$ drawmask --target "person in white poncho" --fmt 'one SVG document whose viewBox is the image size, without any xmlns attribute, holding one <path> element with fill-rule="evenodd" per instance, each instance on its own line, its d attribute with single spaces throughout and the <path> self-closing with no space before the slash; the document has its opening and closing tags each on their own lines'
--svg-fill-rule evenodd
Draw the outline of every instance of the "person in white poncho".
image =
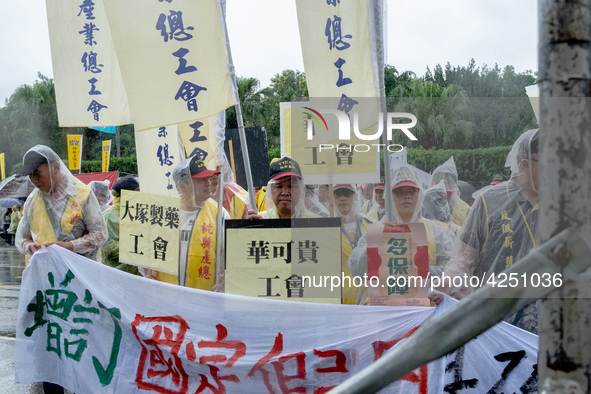
<svg viewBox="0 0 591 394">
<path fill-rule="evenodd" d="M 101 210 L 94 194 L 89 187 L 72 176 L 56 153 L 47 146 L 37 145 L 25 153 L 23 160 L 23 167 L 18 171 L 17 176 L 28 176 L 36 188 L 27 199 L 24 207 L 23 216 L 16 233 L 16 247 L 22 254 L 31 255 L 44 247 L 54 244 L 87 257 L 93 256 L 100 246 L 107 240 L 108 234 Z M 48 382 L 43 382 L 44 393 L 64 393 L 62 386 Z"/>
<path fill-rule="evenodd" d="M 395 223 L 386 222 L 386 215 L 379 222 L 393 227 L 397 223 L 424 223 L 428 242 L 429 266 L 430 276 L 440 276 L 450 256 L 453 245 L 453 239 L 445 233 L 442 229 L 431 221 L 422 217 L 422 205 L 424 198 L 424 192 L 416 175 L 412 169 L 406 166 L 402 166 L 393 173 L 392 190 L 394 202 L 393 219 Z M 367 273 L 367 234 L 363 234 L 348 260 L 349 267 L 352 275 L 362 277 Z M 357 304 L 367 304 L 367 288 L 360 288 L 357 297 Z"/>
</svg>

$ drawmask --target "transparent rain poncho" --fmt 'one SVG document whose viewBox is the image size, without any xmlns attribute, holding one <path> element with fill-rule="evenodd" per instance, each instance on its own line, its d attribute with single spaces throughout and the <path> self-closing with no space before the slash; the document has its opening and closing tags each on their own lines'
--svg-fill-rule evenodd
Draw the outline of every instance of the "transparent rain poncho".
<svg viewBox="0 0 591 394">
<path fill-rule="evenodd" d="M 425 193 L 420 186 L 421 185 L 414 171 L 410 167 L 402 165 L 393 172 L 391 185 L 394 186 L 401 182 L 408 181 L 415 183 L 419 188 L 417 201 L 413 212 L 409 221 L 404 222 L 395 207 L 393 209 L 393 221 L 396 223 L 413 223 L 418 222 L 424 224 L 427 232 L 428 243 L 430 244 L 429 251 L 429 271 L 431 276 L 440 276 L 445 269 L 447 263 L 450 257 L 454 242 L 452 237 L 445 232 L 442 228 L 431 221 L 422 217 L 422 209 Z M 363 277 L 367 272 L 367 234 L 363 234 L 356 247 L 350 257 L 348 262 L 350 270 L 353 276 L 358 276 Z M 367 289 L 359 288 L 357 304 L 367 304 Z M 387 221 L 386 216 L 379 223 L 383 223 Z"/>
<path fill-rule="evenodd" d="M 109 187 L 109 181 L 108 180 L 104 181 L 91 181 L 88 185 L 91 190 L 92 190 L 96 197 L 102 212 L 109 208 L 109 204 L 113 201 L 113 197 L 110 192 Z"/>
<path fill-rule="evenodd" d="M 442 181 L 449 197 L 447 198 L 450 211 L 451 213 L 460 197 L 461 193 L 457 184 L 458 182 L 458 175 L 456 166 L 452 155 L 447 161 L 435 169 L 432 174 L 430 184 L 430 188 L 438 184 Z"/>
<path fill-rule="evenodd" d="M 425 198 L 423 204 L 423 215 L 426 219 L 435 220 L 447 223 L 451 221 L 451 213 L 448 205 L 445 185 L 443 179 L 439 183 L 429 188 L 425 193 Z"/>
<path fill-rule="evenodd" d="M 415 205 L 411 218 L 408 223 L 418 222 L 422 217 L 422 207 L 425 195 L 425 191 L 420 187 L 421 184 L 417 176 L 413 170 L 409 167 L 403 165 L 401 166 L 393 172 L 391 185 L 392 187 L 396 186 L 399 182 L 409 181 L 415 183 L 419 188 L 418 195 L 418 199 Z M 404 222 L 398 212 L 394 206 L 393 213 L 393 221 L 396 223 L 402 223 Z"/>
<path fill-rule="evenodd" d="M 537 129 L 525 132 L 516 141 L 507 158 L 506 165 L 511 168 L 511 178 L 507 181 L 474 194 L 475 201 L 465 221 L 453 254 L 447 266 L 446 273 L 451 276 L 473 275 L 487 281 L 493 274 L 497 275 L 507 268 L 516 263 L 539 244 L 538 233 L 538 202 L 537 181 L 538 158 L 533 156 L 538 153 Z M 535 302 L 519 312 L 517 318 L 511 318 L 506 321 L 532 332 L 537 333 L 537 310 Z M 460 289 L 453 289 L 454 293 Z M 462 291 L 469 292 L 469 288 Z"/>
<path fill-rule="evenodd" d="M 281 199 L 289 199 L 291 202 L 291 218 L 319 217 L 319 215 L 313 213 L 306 208 L 305 197 L 306 190 L 304 180 L 295 176 L 291 178 L 291 187 L 283 187 L 285 178 L 276 179 L 272 179 L 267 183 L 266 199 L 266 212 L 261 213 L 262 218 L 272 219 L 279 218 L 280 216 L 273 199 L 273 195 L 276 187 L 280 186 L 282 190 L 281 191 L 277 190 L 276 197 L 278 202 Z M 321 210 L 322 204 L 318 204 L 318 209 Z"/>
<path fill-rule="evenodd" d="M 213 189 L 208 174 L 216 175 L 208 169 L 205 178 L 192 178 L 190 166 L 194 156 L 181 161 L 173 171 L 173 179 L 180 198 L 180 243 L 179 276 L 159 273 L 160 280 L 185 286 L 205 290 L 212 290 L 217 291 L 219 286 L 223 287 L 223 277 L 218 276 L 216 281 L 214 271 L 218 265 L 216 257 L 217 251 L 216 246 L 218 241 L 217 232 L 224 229 L 217 229 L 217 213 L 218 205 L 211 197 Z M 199 272 L 204 270 L 203 264 L 208 264 L 209 279 L 199 278 Z M 205 227 L 212 229 L 210 235 L 193 229 Z M 225 209 L 223 213 L 225 219 L 231 219 Z M 208 240 L 201 239 L 207 235 Z"/>
<path fill-rule="evenodd" d="M 341 218 L 341 222 L 342 228 L 353 247 L 357 244 L 357 241 L 362 237 L 361 222 L 370 223 L 375 221 L 371 218 L 359 212 L 361 207 L 360 202 L 361 196 L 357 192 L 352 192 L 353 201 L 349 201 L 351 197 L 346 197 L 342 191 L 351 189 L 341 188 L 336 189 L 333 187 L 334 192 L 333 192 L 335 212 L 335 217 Z M 346 211 L 349 207 L 349 203 L 351 204 L 348 212 Z M 355 190 L 355 184 L 351 185 Z"/>
<path fill-rule="evenodd" d="M 305 195 L 305 206 L 307 210 L 322 217 L 330 217 L 329 210 L 319 201 L 318 192 L 318 185 L 305 185 L 306 190 Z"/>
<path fill-rule="evenodd" d="M 27 199 L 24 207 L 23 216 L 16 235 L 16 246 L 21 253 L 31 254 L 30 246 L 36 243 L 41 246 L 47 243 L 52 243 L 56 241 L 71 242 L 75 253 L 91 256 L 107 240 L 107 231 L 97 199 L 88 186 L 78 180 L 71 174 L 55 152 L 46 146 L 36 145 L 27 152 L 34 152 L 47 159 L 47 164 L 41 164 L 37 171 L 39 176 L 30 176 L 36 188 Z"/>
<path fill-rule="evenodd" d="M 538 212 L 537 174 L 531 168 L 538 165 L 532 155 L 531 144 L 538 130 L 530 130 L 521 135 L 515 143 L 507 158 L 506 165 L 510 167 L 512 172 L 510 180 L 492 187 L 488 187 L 474 194 L 475 200 L 461 231 L 460 240 L 448 265 L 449 275 L 461 275 L 465 273 L 482 277 L 486 273 L 487 277 L 494 273 L 499 273 L 517 261 L 538 244 L 537 222 Z M 537 140 L 534 148 L 537 154 Z"/>
</svg>

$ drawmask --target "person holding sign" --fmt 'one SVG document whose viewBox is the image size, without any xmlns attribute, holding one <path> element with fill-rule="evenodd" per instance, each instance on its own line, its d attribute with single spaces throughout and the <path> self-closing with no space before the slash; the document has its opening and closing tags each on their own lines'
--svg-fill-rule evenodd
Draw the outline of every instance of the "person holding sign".
<svg viewBox="0 0 591 394">
<path fill-rule="evenodd" d="M 360 213 L 360 205 L 357 200 L 358 195 L 355 191 L 354 185 L 350 184 L 336 184 L 333 188 L 334 203 L 336 208 L 335 211 L 335 217 L 341 218 L 341 235 L 342 245 L 341 249 L 342 255 L 342 271 L 347 277 L 352 277 L 348 264 L 349 257 L 356 246 L 362 235 L 366 233 L 366 225 L 375 221 L 367 216 Z M 355 304 L 357 296 L 357 289 L 353 286 L 345 286 L 343 289 L 343 304 Z"/>
<path fill-rule="evenodd" d="M 220 279 L 216 285 L 215 273 L 216 269 L 216 259 L 217 231 L 223 231 L 223 229 L 217 229 L 216 223 L 218 204 L 210 198 L 212 189 L 210 181 L 211 176 L 218 176 L 220 172 L 207 169 L 202 160 L 196 155 L 181 161 L 175 168 L 172 175 L 180 198 L 180 243 L 179 276 L 161 272 L 157 272 L 156 279 L 164 282 L 203 290 L 216 291 L 222 291 L 224 285 Z M 228 214 L 224 209 L 224 219 L 231 219 Z"/>
<path fill-rule="evenodd" d="M 274 219 L 277 218 L 318 218 L 320 216 L 311 212 L 306 208 L 305 201 L 305 186 L 299 164 L 294 160 L 288 157 L 284 157 L 270 165 L 270 179 L 267 186 L 266 204 L 267 210 L 260 215 L 250 216 L 256 218 Z"/>
<path fill-rule="evenodd" d="M 394 209 L 393 214 L 394 222 L 386 222 L 384 217 L 380 222 L 387 226 L 393 227 L 397 224 L 420 223 L 424 225 L 428 247 L 429 275 L 438 277 L 443 271 L 452 251 L 453 241 L 442 229 L 431 221 L 422 217 L 422 206 L 424 198 L 424 192 L 417 177 L 409 167 L 403 165 L 394 172 L 392 183 L 392 191 L 394 203 Z M 368 273 L 367 264 L 367 234 L 363 234 L 349 258 L 348 263 L 351 273 L 355 276 L 362 277 Z M 358 290 L 357 304 L 367 304 L 367 288 L 363 287 Z"/>
<path fill-rule="evenodd" d="M 443 181 L 447 192 L 447 200 L 451 215 L 451 221 L 461 227 L 466 219 L 470 206 L 460 198 L 460 191 L 458 185 L 458 175 L 453 156 L 444 163 L 433 171 L 430 184 L 430 188 Z"/>
<path fill-rule="evenodd" d="M 120 218 L 120 207 L 121 191 L 126 190 L 135 191 L 139 190 L 139 182 L 132 176 L 127 176 L 118 180 L 114 185 L 112 190 L 114 198 L 112 206 L 103 213 L 108 231 L 108 238 L 106 242 L 100 249 L 101 255 L 101 262 L 106 265 L 136 275 L 141 275 L 137 266 L 121 263 L 119 261 Z"/>
<path fill-rule="evenodd" d="M 42 248 L 54 244 L 87 257 L 91 257 L 107 239 L 107 229 L 97 199 L 88 186 L 73 177 L 57 154 L 47 146 L 37 145 L 25 153 L 23 160 L 23 167 L 18 171 L 17 176 L 28 176 L 35 188 L 25 203 L 22 219 L 16 233 L 16 245 L 19 252 L 28 255 L 33 254 Z M 64 393 L 63 388 L 55 383 L 43 382 L 44 393 Z"/>
</svg>

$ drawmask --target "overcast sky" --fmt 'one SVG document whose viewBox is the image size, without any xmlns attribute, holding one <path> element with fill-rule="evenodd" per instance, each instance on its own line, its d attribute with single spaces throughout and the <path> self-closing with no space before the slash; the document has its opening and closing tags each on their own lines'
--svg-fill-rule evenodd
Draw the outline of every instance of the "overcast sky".
<svg viewBox="0 0 591 394">
<path fill-rule="evenodd" d="M 400 71 L 410 70 L 421 76 L 428 65 L 432 70 L 437 63 L 466 66 L 471 58 L 475 59 L 478 66 L 499 64 L 500 68 L 512 64 L 518 72 L 537 69 L 537 0 L 502 0 L 486 1 L 464 0 L 388 0 L 388 62 Z M 296 15 L 295 0 L 227 0 L 227 22 L 235 67 L 238 75 L 259 78 L 262 87 L 268 86 L 272 77 L 283 70 L 292 69 L 304 71 Z M 38 72 L 53 78 L 44 0 L 0 0 L 0 106 L 4 106 L 4 100 L 21 84 L 34 84 Z"/>
</svg>

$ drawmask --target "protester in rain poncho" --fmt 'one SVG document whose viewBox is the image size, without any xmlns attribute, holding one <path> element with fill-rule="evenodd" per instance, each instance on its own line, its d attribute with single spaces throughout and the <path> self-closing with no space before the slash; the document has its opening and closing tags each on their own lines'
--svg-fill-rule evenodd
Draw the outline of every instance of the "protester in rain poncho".
<svg viewBox="0 0 591 394">
<path fill-rule="evenodd" d="M 515 143 L 507 158 L 506 166 L 511 167 L 511 179 L 494 186 L 490 186 L 475 194 L 475 201 L 465 221 L 452 257 L 445 271 L 446 275 L 454 276 L 475 275 L 486 282 L 493 274 L 497 275 L 526 255 L 530 250 L 538 245 L 538 163 L 539 159 L 538 146 L 538 129 L 524 132 Z M 537 333 L 537 303 L 533 302 L 506 321 L 533 333 Z M 460 293 L 460 289 L 442 288 L 447 294 Z M 434 301 L 440 301 L 440 297 L 434 297 Z M 465 288 L 461 293 L 466 293 Z"/>
<path fill-rule="evenodd" d="M 16 245 L 20 252 L 26 254 L 32 254 L 44 246 L 56 244 L 81 255 L 91 256 L 107 240 L 107 231 L 98 202 L 88 186 L 72 176 L 58 156 L 49 147 L 38 145 L 28 150 L 23 159 L 23 166 L 17 175 L 22 176 L 28 175 L 31 181 L 36 188 L 28 198 L 25 204 L 23 218 L 16 234 Z"/>
<path fill-rule="evenodd" d="M 317 193 L 318 189 L 316 185 L 305 185 L 306 190 L 305 197 L 305 205 L 308 210 L 313 213 L 325 218 L 330 216 L 328 209 L 324 205 L 320 203 L 319 198 Z"/>
<path fill-rule="evenodd" d="M 20 222 L 22 218 L 22 215 L 18 209 L 16 205 L 12 207 L 12 212 L 10 215 L 10 225 L 8 229 L 8 234 L 12 235 L 11 236 L 11 240 L 10 244 L 14 245 L 15 244 L 15 240 L 14 240 L 17 229 Z"/>
<path fill-rule="evenodd" d="M 156 273 L 156 279 L 168 283 L 205 290 L 216 291 L 223 291 L 223 276 L 216 277 L 216 268 L 219 261 L 216 257 L 217 249 L 217 204 L 211 197 L 211 176 L 220 175 L 219 171 L 208 170 L 203 162 L 196 155 L 181 161 L 175 168 L 172 175 L 180 198 L 180 252 L 178 276 L 161 272 Z M 228 213 L 224 210 L 224 219 L 230 219 Z"/>
<path fill-rule="evenodd" d="M 100 208 L 95 196 L 86 185 L 72 176 L 56 153 L 46 146 L 37 145 L 27 151 L 23 158 L 23 167 L 18 171 L 17 176 L 28 176 L 36 188 L 29 196 L 24 207 L 23 217 L 17 230 L 16 241 L 17 250 L 25 255 L 33 254 L 43 247 L 54 244 L 90 258 L 107 239 L 107 231 Z M 43 381 L 44 392 L 63 392 L 62 388 L 58 385 Z"/>
<path fill-rule="evenodd" d="M 449 236 L 456 237 L 459 233 L 461 228 L 451 221 L 451 215 L 448 204 L 446 188 L 442 179 L 438 184 L 428 189 L 425 193 L 425 198 L 423 202 L 423 217 L 432 221 L 443 229 Z"/>
<path fill-rule="evenodd" d="M 375 201 L 373 208 L 369 211 L 367 215 L 376 221 L 382 220 L 385 215 L 385 203 L 384 192 L 385 178 L 382 176 L 380 179 L 380 183 L 376 185 L 373 190 L 373 201 Z"/>
<path fill-rule="evenodd" d="M 430 185 L 431 188 L 443 180 L 444 182 L 447 193 L 447 199 L 451 215 L 451 221 L 461 227 L 467 215 L 470 206 L 460 199 L 460 191 L 458 185 L 458 175 L 453 156 L 443 164 L 435 169 L 432 174 Z"/>
<path fill-rule="evenodd" d="M 355 191 L 354 185 L 350 184 L 335 184 L 333 189 L 335 212 L 335 217 L 341 218 L 341 235 L 342 244 L 341 248 L 342 256 L 342 271 L 344 275 L 352 278 L 348 265 L 348 259 L 360 239 L 366 232 L 366 225 L 375 221 L 367 216 L 360 213 L 359 195 Z M 343 304 L 355 304 L 357 297 L 357 288 L 353 286 L 344 286 L 342 290 L 343 300 Z"/>
<path fill-rule="evenodd" d="M 137 266 L 121 263 L 119 261 L 120 218 L 120 202 L 122 190 L 138 191 L 140 185 L 133 176 L 127 176 L 120 179 L 114 184 L 113 189 L 114 200 L 112 205 L 103 213 L 108 232 L 108 238 L 106 242 L 100 249 L 101 259 L 102 263 L 123 271 L 136 275 L 140 274 Z"/>
<path fill-rule="evenodd" d="M 248 192 L 235 182 L 233 174 L 229 165 L 225 164 L 225 170 L 223 175 L 224 193 L 222 201 L 222 205 L 229 214 L 231 219 L 245 219 L 248 215 L 248 209 L 250 205 L 249 200 Z M 211 187 L 211 198 L 216 201 L 218 201 L 218 188 L 221 175 L 214 175 L 210 177 Z"/>
<path fill-rule="evenodd" d="M 91 181 L 88 185 L 91 190 L 92 190 L 96 197 L 102 212 L 105 212 L 109 208 L 109 204 L 111 201 L 111 194 L 109 188 L 109 181 Z"/>
<path fill-rule="evenodd" d="M 391 225 L 397 223 L 423 223 L 426 231 L 428 246 L 430 276 L 438 276 L 442 273 L 449 258 L 453 245 L 450 237 L 438 226 L 431 221 L 422 217 L 422 206 L 424 198 L 424 192 L 415 173 L 408 166 L 402 166 L 393 173 L 392 190 L 394 203 L 393 218 L 394 223 L 387 223 L 385 217 L 379 222 Z M 351 255 L 348 262 L 351 273 L 355 276 L 363 277 L 367 272 L 367 235 L 364 233 Z M 358 293 L 357 304 L 363 304 L 367 303 L 367 289 L 361 287 Z"/>
<path fill-rule="evenodd" d="M 298 163 L 290 158 L 285 157 L 273 163 L 270 167 L 270 179 L 267 186 L 266 205 L 266 211 L 260 213 L 260 217 L 265 219 L 286 218 L 311 218 L 320 216 L 311 212 L 306 208 L 305 201 L 305 186 L 301 171 Z"/>
<path fill-rule="evenodd" d="M 373 193 L 374 185 L 370 183 L 362 184 L 361 191 L 361 200 L 360 198 L 361 205 L 360 212 L 367 215 L 373 208 L 375 203 L 375 199 L 373 197 Z"/>
</svg>

